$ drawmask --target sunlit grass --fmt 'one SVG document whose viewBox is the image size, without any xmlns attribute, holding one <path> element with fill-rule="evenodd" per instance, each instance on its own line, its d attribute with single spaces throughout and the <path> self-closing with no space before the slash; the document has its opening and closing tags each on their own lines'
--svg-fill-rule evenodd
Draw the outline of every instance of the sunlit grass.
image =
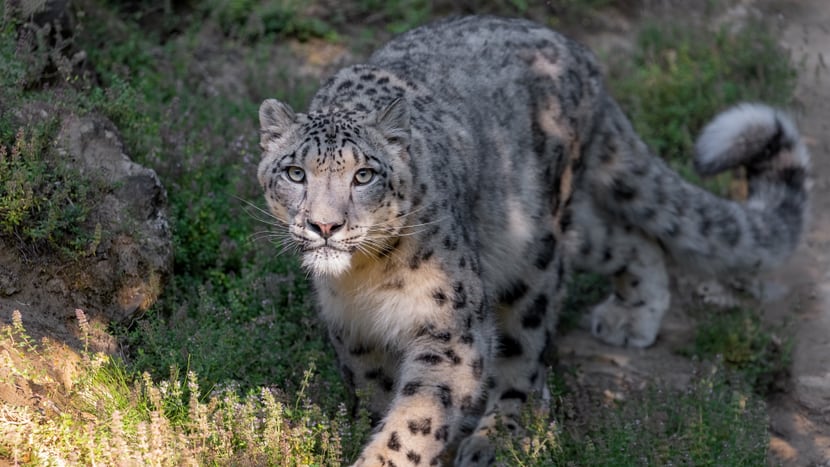
<svg viewBox="0 0 830 467">
<path fill-rule="evenodd" d="M 173 368 L 168 377 L 156 381 L 147 374 L 134 374 L 118 358 L 99 353 L 75 353 L 56 344 L 35 344 L 17 319 L 14 324 L 0 328 L 0 348 L 4 363 L 0 378 L 0 387 L 28 387 L 39 400 L 37 406 L 5 404 L 0 409 L 0 454 L 12 462 L 39 465 L 152 465 L 167 466 L 190 465 L 339 465 L 348 461 L 368 431 L 368 419 L 364 416 L 354 419 L 342 403 L 333 413 L 326 412 L 308 397 L 307 390 L 315 377 L 313 366 L 304 374 L 300 390 L 292 397 L 275 388 L 263 387 L 242 394 L 232 385 L 204 393 L 194 372 L 183 375 Z M 74 358 L 76 364 L 68 377 L 61 367 Z"/>
</svg>

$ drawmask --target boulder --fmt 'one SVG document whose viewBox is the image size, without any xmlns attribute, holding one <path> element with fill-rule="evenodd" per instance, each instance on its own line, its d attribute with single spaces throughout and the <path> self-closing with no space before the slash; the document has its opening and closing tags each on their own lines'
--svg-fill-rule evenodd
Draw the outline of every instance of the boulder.
<svg viewBox="0 0 830 467">
<path fill-rule="evenodd" d="M 96 115 L 79 116 L 70 114 L 62 118 L 55 140 L 55 147 L 46 157 L 60 159 L 54 162 L 67 165 L 80 175 L 92 194 L 91 209 L 82 228 L 88 232 L 94 232 L 94 240 L 84 254 L 68 257 L 60 252 L 26 248 L 7 239 L 0 243 L 0 308 L 5 322 L 13 309 L 20 309 L 26 329 L 35 337 L 49 337 L 79 348 L 92 346 L 92 350 L 115 351 L 115 342 L 107 332 L 111 324 L 129 324 L 155 303 L 172 268 L 172 237 L 166 212 L 167 194 L 155 172 L 134 162 L 127 156 L 115 125 L 104 117 Z M 83 309 L 91 324 L 91 335 L 80 335 L 75 309 Z M 33 115 L 44 112 L 47 106 L 22 112 L 30 122 Z"/>
</svg>

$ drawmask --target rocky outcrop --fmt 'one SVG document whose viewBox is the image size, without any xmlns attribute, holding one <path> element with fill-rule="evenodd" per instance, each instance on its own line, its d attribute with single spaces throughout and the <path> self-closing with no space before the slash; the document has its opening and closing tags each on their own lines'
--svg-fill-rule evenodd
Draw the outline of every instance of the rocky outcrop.
<svg viewBox="0 0 830 467">
<path fill-rule="evenodd" d="M 94 270 L 99 279 L 112 283 L 113 300 L 106 310 L 111 320 L 122 321 L 133 318 L 137 311 L 146 310 L 158 297 L 163 279 L 170 271 L 172 256 L 172 241 L 166 213 L 167 194 L 155 172 L 132 161 L 125 153 L 117 130 L 111 122 L 99 116 L 69 116 L 63 120 L 57 139 L 57 154 L 65 163 L 69 163 L 93 184 L 101 188 L 101 197 L 92 216 L 101 225 L 102 241 L 95 255 Z"/>
<path fill-rule="evenodd" d="M 34 335 L 51 337 L 74 345 L 80 345 L 75 309 L 83 309 L 92 324 L 93 335 L 84 336 L 85 344 L 90 344 L 97 350 L 114 350 L 114 341 L 106 332 L 110 324 L 130 322 L 146 310 L 158 299 L 164 283 L 172 268 L 172 240 L 166 212 L 167 195 L 155 172 L 132 161 L 126 154 L 116 127 L 104 117 L 68 115 L 62 119 L 55 141 L 55 148 L 46 156 L 68 166 L 81 177 L 93 195 L 91 209 L 82 229 L 93 234 L 94 240 L 85 254 L 70 258 L 57 252 L 34 254 L 7 240 L 0 247 L 0 310 L 20 309 L 24 325 Z M 48 113 L 48 105 L 37 109 L 29 109 L 23 120 L 32 120 L 38 114 Z"/>
</svg>

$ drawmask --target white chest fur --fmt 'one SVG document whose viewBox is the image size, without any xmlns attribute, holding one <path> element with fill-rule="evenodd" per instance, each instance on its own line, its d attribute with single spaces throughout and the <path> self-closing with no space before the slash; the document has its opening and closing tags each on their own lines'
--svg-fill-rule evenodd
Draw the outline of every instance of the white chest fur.
<svg viewBox="0 0 830 467">
<path fill-rule="evenodd" d="M 446 308 L 451 305 L 434 298 L 438 292 L 450 295 L 449 280 L 445 272 L 433 264 L 424 264 L 416 270 L 411 270 L 404 265 L 391 271 L 381 262 L 348 272 L 336 278 L 317 278 L 316 282 L 322 317 L 329 326 L 341 331 L 348 340 L 396 347 L 405 344 L 418 329 L 427 324 L 443 325 L 452 317 Z"/>
</svg>

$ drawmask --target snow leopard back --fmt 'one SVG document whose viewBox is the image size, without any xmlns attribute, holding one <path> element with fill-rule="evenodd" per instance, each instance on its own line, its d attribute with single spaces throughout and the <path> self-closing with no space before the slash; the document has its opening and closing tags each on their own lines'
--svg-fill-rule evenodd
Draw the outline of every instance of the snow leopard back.
<svg viewBox="0 0 830 467">
<path fill-rule="evenodd" d="M 525 267 L 515 261 L 516 255 L 550 255 L 550 251 L 533 252 L 534 238 L 547 236 L 550 245 L 559 221 L 543 225 L 538 222 L 553 213 L 555 219 L 562 218 L 572 187 L 572 171 L 578 167 L 582 141 L 590 137 L 602 90 L 599 68 L 589 50 L 556 32 L 530 21 L 489 17 L 465 17 L 441 21 L 404 33 L 374 53 L 365 65 L 347 68 L 335 75 L 314 98 L 309 109 L 318 110 L 334 106 L 373 112 L 401 96 L 407 101 L 413 136 L 413 152 L 421 155 L 413 160 L 412 170 L 423 175 L 420 185 L 412 188 L 414 200 L 427 205 L 423 220 L 436 218 L 444 207 L 430 205 L 430 195 L 439 191 L 448 200 L 464 200 L 466 222 L 477 230 L 483 273 L 500 294 L 514 286 L 512 277 Z"/>
</svg>

